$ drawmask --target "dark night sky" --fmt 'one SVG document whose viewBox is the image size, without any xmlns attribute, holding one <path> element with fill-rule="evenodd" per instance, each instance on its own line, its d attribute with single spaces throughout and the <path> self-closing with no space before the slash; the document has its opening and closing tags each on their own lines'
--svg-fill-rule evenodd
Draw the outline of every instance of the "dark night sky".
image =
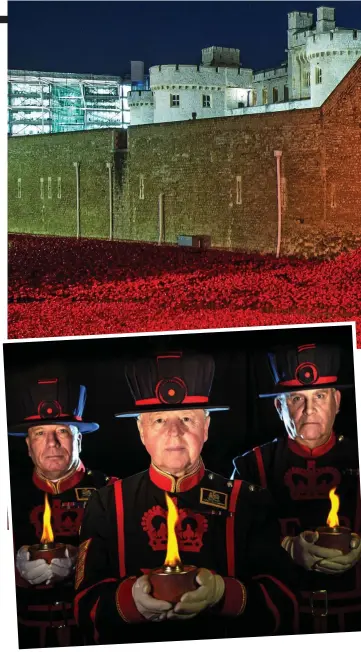
<svg viewBox="0 0 361 652">
<path fill-rule="evenodd" d="M 316 16 L 316 8 L 322 4 L 335 7 L 336 25 L 349 28 L 361 28 L 361 2 L 275 2 L 271 0 L 265 2 L 191 1 L 138 2 L 114 1 L 24 1 L 10 0 L 8 7 L 9 23 L 9 68 L 58 72 L 70 72 L 121 75 L 130 71 L 130 60 L 144 60 L 146 71 L 151 65 L 173 63 L 195 64 L 200 62 L 202 48 L 214 45 L 240 48 L 242 64 L 255 70 L 276 66 L 286 59 L 285 49 L 287 45 L 287 13 L 291 11 L 312 11 Z"/>
</svg>

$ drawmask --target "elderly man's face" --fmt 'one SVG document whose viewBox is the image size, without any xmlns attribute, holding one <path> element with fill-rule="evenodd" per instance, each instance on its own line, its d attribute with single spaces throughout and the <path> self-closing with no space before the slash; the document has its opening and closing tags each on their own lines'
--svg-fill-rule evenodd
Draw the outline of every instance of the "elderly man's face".
<svg viewBox="0 0 361 652">
<path fill-rule="evenodd" d="M 63 477 L 69 470 L 74 465 L 79 461 L 79 456 L 81 445 L 81 434 L 73 427 L 61 424 L 47 425 L 34 426 L 28 429 L 28 436 L 26 439 L 29 454 L 36 468 L 46 477 L 50 479 L 57 479 Z"/>
<path fill-rule="evenodd" d="M 339 408 L 341 396 L 340 392 L 331 388 L 318 389 L 295 392 L 275 398 L 275 404 L 280 416 L 283 420 L 288 434 L 293 438 L 298 438 L 303 443 L 311 448 L 321 445 L 327 441 L 331 434 L 336 414 Z"/>
<path fill-rule="evenodd" d="M 142 442 L 150 455 L 153 463 L 162 470 L 176 477 L 182 477 L 196 464 L 204 444 L 208 437 L 208 431 L 210 419 L 203 410 L 175 410 L 142 414 L 138 422 L 138 426 Z"/>
</svg>

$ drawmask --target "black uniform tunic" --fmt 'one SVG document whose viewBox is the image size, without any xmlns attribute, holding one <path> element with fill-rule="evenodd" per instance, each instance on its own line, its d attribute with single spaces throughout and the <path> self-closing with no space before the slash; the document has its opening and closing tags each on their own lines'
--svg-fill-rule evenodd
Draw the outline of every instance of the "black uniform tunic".
<svg viewBox="0 0 361 652">
<path fill-rule="evenodd" d="M 24 545 L 39 544 L 42 534 L 45 493 L 47 493 L 51 512 L 51 521 L 55 542 L 79 546 L 79 532 L 87 502 L 92 493 L 109 483 L 114 482 L 115 478 L 109 478 L 103 472 L 86 470 L 80 461 L 76 470 L 56 482 L 52 482 L 34 471 L 31 483 L 26 487 L 13 479 L 12 484 L 12 512 L 15 553 Z M 16 572 L 16 586 L 19 632 L 19 648 L 44 647 L 71 644 L 82 644 L 82 638 L 74 620 L 73 612 L 74 584 L 73 574 L 63 581 L 56 582 L 54 586 L 40 585 L 31 585 Z"/>
<path fill-rule="evenodd" d="M 297 630 L 298 605 L 291 587 L 297 583 L 296 566 L 279 544 L 279 527 L 273 511 L 272 500 L 268 492 L 245 482 L 233 482 L 206 470 L 201 460 L 195 472 L 178 480 L 151 465 L 150 469 L 101 490 L 91 498 L 86 510 L 81 532 L 81 546 L 77 563 L 75 612 L 77 620 L 87 637 L 87 642 L 112 643 L 214 638 L 263 635 L 277 633 L 293 633 Z M 206 568 L 225 577 L 225 593 L 221 602 L 214 608 L 185 621 L 148 622 L 138 611 L 132 597 L 132 586 L 138 577 L 164 564 L 167 544 L 167 512 L 165 496 L 166 490 L 176 503 L 179 514 L 176 532 L 182 564 Z"/>
<path fill-rule="evenodd" d="M 257 482 L 269 489 L 276 503 L 282 536 L 294 536 L 305 530 L 315 530 L 318 526 L 327 525 L 327 519 L 331 505 L 328 492 L 334 487 L 340 499 L 339 523 L 360 534 L 361 528 L 361 510 L 357 442 L 332 434 L 328 442 L 324 445 L 311 450 L 289 438 L 280 438 L 254 449 L 235 459 L 233 478 L 241 478 L 250 482 Z M 361 626 L 361 562 L 342 575 L 330 575 L 314 571 L 303 571 L 301 582 L 303 596 L 301 630 L 306 632 L 323 631 L 359 631 Z M 327 611 L 327 616 L 320 616 Z M 312 619 L 312 611 L 316 617 Z"/>
</svg>

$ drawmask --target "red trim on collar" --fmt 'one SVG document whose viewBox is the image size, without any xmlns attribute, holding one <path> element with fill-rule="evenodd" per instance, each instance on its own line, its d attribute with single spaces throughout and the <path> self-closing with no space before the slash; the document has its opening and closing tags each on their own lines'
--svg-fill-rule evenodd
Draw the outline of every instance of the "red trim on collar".
<svg viewBox="0 0 361 652">
<path fill-rule="evenodd" d="M 313 449 L 308 448 L 306 445 L 301 444 L 297 441 L 290 438 L 288 440 L 288 446 L 291 451 L 298 455 L 302 457 L 308 458 L 310 457 L 315 458 L 319 457 L 323 455 L 333 448 L 336 442 L 336 437 L 333 431 L 328 441 L 324 444 Z"/>
<path fill-rule="evenodd" d="M 171 475 L 161 470 L 152 463 L 149 469 L 150 478 L 153 483 L 162 490 L 174 493 L 177 492 L 184 492 L 189 490 L 200 483 L 205 473 L 205 468 L 202 460 L 200 459 L 199 463 L 193 473 L 185 476 L 182 478 L 178 479 Z"/>
<path fill-rule="evenodd" d="M 39 489 L 47 493 L 56 495 L 76 486 L 77 486 L 85 474 L 85 468 L 82 462 L 80 460 L 77 468 L 73 470 L 70 474 L 54 482 L 42 476 L 34 468 L 33 475 L 33 482 Z"/>
</svg>

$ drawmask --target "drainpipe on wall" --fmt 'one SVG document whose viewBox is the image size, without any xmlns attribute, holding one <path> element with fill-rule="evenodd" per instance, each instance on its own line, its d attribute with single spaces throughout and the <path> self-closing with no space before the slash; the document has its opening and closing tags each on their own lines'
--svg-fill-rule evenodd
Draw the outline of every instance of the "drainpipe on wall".
<svg viewBox="0 0 361 652">
<path fill-rule="evenodd" d="M 158 206 L 159 226 L 158 242 L 159 246 L 164 240 L 164 193 L 160 193 L 159 195 L 158 202 Z"/>
<path fill-rule="evenodd" d="M 78 162 L 74 162 L 73 164 L 75 168 L 76 176 L 76 236 L 78 240 L 80 236 L 80 172 L 79 167 L 80 169 L 80 163 Z"/>
<path fill-rule="evenodd" d="M 106 166 L 108 170 L 109 186 L 109 239 L 112 240 L 113 238 L 113 177 L 112 173 L 113 169 L 112 163 L 108 162 L 107 161 Z"/>
<path fill-rule="evenodd" d="M 281 163 L 282 151 L 277 150 L 273 152 L 276 159 L 277 181 L 277 195 L 278 217 L 277 242 L 276 258 L 278 258 L 280 254 L 281 238 L 282 217 L 281 206 Z"/>
</svg>

